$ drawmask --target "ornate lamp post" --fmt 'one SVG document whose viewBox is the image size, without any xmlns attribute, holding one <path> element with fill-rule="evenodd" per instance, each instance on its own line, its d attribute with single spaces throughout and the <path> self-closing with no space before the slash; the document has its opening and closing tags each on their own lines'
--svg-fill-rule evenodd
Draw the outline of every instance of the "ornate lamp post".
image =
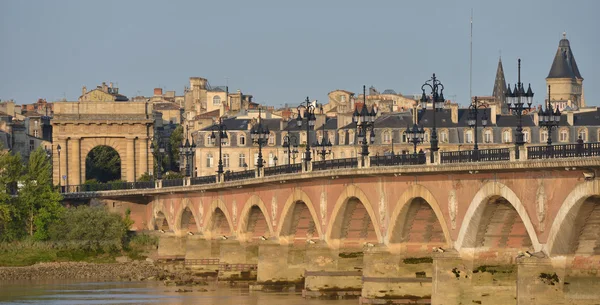
<svg viewBox="0 0 600 305">
<path fill-rule="evenodd" d="M 196 146 L 192 138 L 192 141 L 191 146 L 189 140 L 190 139 L 186 139 L 185 144 L 180 145 L 180 153 L 181 159 L 185 159 L 185 176 L 189 177 L 194 175 L 193 174 L 193 161 L 195 153 L 195 150 Z"/>
<path fill-rule="evenodd" d="M 277 166 L 277 162 L 278 160 L 277 156 L 274 156 L 273 158 L 274 166 Z"/>
<path fill-rule="evenodd" d="M 151 149 L 154 155 L 155 148 L 158 148 L 158 154 L 155 155 L 158 161 L 156 165 L 157 168 L 156 172 L 156 176 L 158 180 L 162 179 L 162 157 L 165 151 L 165 148 L 159 138 L 157 146 L 156 144 L 155 146 L 154 140 L 151 144 Z"/>
<path fill-rule="evenodd" d="M 546 105 L 546 109 L 541 111 L 539 117 L 539 125 L 547 130 L 548 133 L 547 138 L 547 143 L 549 149 L 552 144 L 552 129 L 557 127 L 559 125 L 561 114 L 558 108 L 554 111 L 550 99 L 550 95 L 551 89 L 549 84 L 548 89 L 548 101 Z M 551 152 L 546 152 L 549 154 Z"/>
<path fill-rule="evenodd" d="M 301 127 L 304 119 L 308 123 L 306 125 L 306 130 L 307 134 L 306 145 L 305 157 L 304 159 L 306 163 L 307 168 L 309 163 L 312 159 L 311 157 L 310 142 L 310 127 L 314 126 L 316 118 L 314 113 L 315 111 L 315 107 L 309 103 L 309 97 L 307 97 L 305 101 L 307 106 L 301 104 L 297 107 L 298 115 L 296 119 L 298 127 Z M 304 114 L 304 118 L 301 115 L 300 108 L 305 108 Z"/>
<path fill-rule="evenodd" d="M 408 126 L 407 125 L 406 133 L 409 137 L 409 142 L 413 144 L 414 148 L 414 154 L 416 157 L 417 153 L 417 145 L 421 143 L 423 143 L 424 137 L 425 132 L 422 126 L 418 126 L 415 122 L 412 127 Z"/>
<path fill-rule="evenodd" d="M 61 148 L 60 144 L 57 145 L 58 163 L 58 185 L 60 190 L 61 188 L 61 163 L 60 165 L 61 160 L 60 156 Z"/>
<path fill-rule="evenodd" d="M 317 141 L 312 145 L 321 149 L 320 150 L 318 149 L 316 154 L 320 155 L 322 160 L 325 160 L 326 156 L 330 154 L 331 154 L 331 150 L 332 144 L 326 135 L 325 130 L 325 122 L 322 127 L 322 138 L 320 142 L 319 142 L 318 138 Z"/>
<path fill-rule="evenodd" d="M 436 112 L 442 111 L 445 101 L 443 94 L 444 87 L 442 83 L 437 79 L 434 73 L 431 79 L 426 81 L 421 87 L 422 91 L 422 96 L 420 101 L 422 110 L 426 110 L 427 106 L 428 98 L 425 92 L 425 87 L 429 87 L 431 89 L 433 116 L 433 124 L 430 141 L 431 145 L 430 150 L 430 156 L 431 162 L 434 162 L 434 153 L 439 150 L 437 133 L 436 124 Z"/>
<path fill-rule="evenodd" d="M 222 147 L 223 143 L 227 141 L 228 137 L 227 133 L 227 129 L 225 125 L 222 121 L 222 118 L 219 118 L 219 120 L 218 124 L 214 125 L 213 124 L 211 135 L 210 137 L 213 142 L 217 141 L 219 149 L 218 171 L 217 169 L 217 171 L 218 175 L 222 175 L 224 171 L 223 172 L 222 151 Z"/>
<path fill-rule="evenodd" d="M 526 93 L 520 77 L 521 63 L 521 59 L 518 59 L 518 82 L 515 86 L 513 91 L 511 91 L 509 83 L 507 93 L 506 95 L 508 107 L 512 112 L 513 114 L 517 116 L 518 120 L 516 132 L 515 146 L 521 146 L 525 144 L 524 137 L 522 130 L 522 117 L 525 112 L 531 110 L 531 106 L 534 94 L 531 89 L 530 83 Z M 519 154 L 517 148 L 517 156 Z"/>
<path fill-rule="evenodd" d="M 285 148 L 284 153 L 287 154 L 288 163 L 288 169 L 292 168 L 291 167 L 291 159 L 295 159 L 297 156 L 298 152 L 297 147 L 298 149 L 298 142 L 297 138 L 293 135 L 284 135 L 284 142 L 282 146 Z"/>
<path fill-rule="evenodd" d="M 468 120 L 468 125 L 474 129 L 474 153 L 472 157 L 476 162 L 479 158 L 478 147 L 478 138 L 477 134 L 478 122 L 478 114 L 479 108 L 483 108 L 484 112 L 481 120 L 481 124 L 484 129 L 487 125 L 488 118 L 485 110 L 487 107 L 487 105 L 478 101 L 477 96 L 475 96 L 474 99 L 469 107 Z"/>
<path fill-rule="evenodd" d="M 259 111 L 258 124 L 251 130 L 251 134 L 252 140 L 254 144 L 258 144 L 259 148 L 258 158 L 257 161 L 257 165 L 256 165 L 259 170 L 264 166 L 263 162 L 264 163 L 262 155 L 262 148 L 267 142 L 268 138 L 270 134 L 268 127 L 263 127 L 262 123 L 261 114 L 260 108 Z"/>
<path fill-rule="evenodd" d="M 374 143 L 375 138 L 374 127 L 374 123 L 376 115 L 375 107 L 373 107 L 371 112 L 368 111 L 366 104 L 366 86 L 363 86 L 363 103 L 362 108 L 360 114 L 356 106 L 353 115 L 353 121 L 357 124 L 358 130 L 358 140 L 362 145 L 361 157 L 362 155 L 362 166 L 365 166 L 365 160 L 369 154 L 368 145 Z"/>
</svg>

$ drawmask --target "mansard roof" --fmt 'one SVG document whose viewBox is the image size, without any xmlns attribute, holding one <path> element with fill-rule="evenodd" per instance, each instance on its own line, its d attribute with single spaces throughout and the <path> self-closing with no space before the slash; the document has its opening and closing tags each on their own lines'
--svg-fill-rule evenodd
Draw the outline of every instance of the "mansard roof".
<svg viewBox="0 0 600 305">
<path fill-rule="evenodd" d="M 563 34 L 563 39 L 560 40 L 559 45 L 552 66 L 547 78 L 560 78 L 583 79 L 580 73 L 571 49 L 570 44 L 568 39 L 566 39 L 566 34 Z"/>
</svg>

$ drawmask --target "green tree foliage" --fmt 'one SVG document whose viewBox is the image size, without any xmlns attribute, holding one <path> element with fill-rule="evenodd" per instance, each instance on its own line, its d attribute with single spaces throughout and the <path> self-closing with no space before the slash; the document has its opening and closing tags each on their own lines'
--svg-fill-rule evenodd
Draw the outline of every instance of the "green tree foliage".
<svg viewBox="0 0 600 305">
<path fill-rule="evenodd" d="M 121 179 L 121 160 L 119 154 L 112 148 L 108 146 L 97 146 L 89 152 L 86 158 L 86 179 L 90 180 L 95 179 L 100 182 L 104 183 L 110 181 Z"/>
<path fill-rule="evenodd" d="M 169 139 L 169 143 L 171 148 L 171 155 L 173 160 L 179 160 L 179 147 L 182 143 L 183 139 L 183 127 L 182 125 L 178 125 L 171 134 Z"/>
<path fill-rule="evenodd" d="M 23 175 L 22 184 L 18 194 L 18 199 L 19 207 L 22 212 L 26 216 L 25 220 L 28 234 L 38 240 L 44 240 L 48 238 L 48 227 L 50 223 L 57 219 L 63 210 L 61 203 L 61 195 L 53 188 L 52 181 L 51 165 L 43 149 L 40 147 L 31 153 Z"/>
<path fill-rule="evenodd" d="M 146 172 L 137 179 L 137 181 L 141 182 L 145 182 L 154 180 L 154 177 L 147 172 Z"/>
<path fill-rule="evenodd" d="M 23 167 L 20 155 L 15 155 L 3 150 L 0 146 L 0 241 L 9 241 L 17 239 L 25 234 L 21 224 L 23 220 L 17 205 L 17 200 L 14 196 L 17 192 L 17 187 L 23 171 Z"/>
<path fill-rule="evenodd" d="M 121 249 L 124 242 L 127 236 L 128 229 L 133 223 L 129 217 L 129 210 L 124 218 L 118 214 L 109 212 L 104 206 L 78 206 L 80 207 L 66 209 L 59 219 L 52 224 L 49 229 L 49 236 L 52 241 L 65 242 L 78 249 L 93 251 L 103 251 L 107 252 Z"/>
</svg>

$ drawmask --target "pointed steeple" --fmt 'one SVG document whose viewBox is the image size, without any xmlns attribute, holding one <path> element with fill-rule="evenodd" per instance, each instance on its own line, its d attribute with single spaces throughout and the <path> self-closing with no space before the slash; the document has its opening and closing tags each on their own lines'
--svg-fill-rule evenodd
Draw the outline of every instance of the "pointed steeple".
<svg viewBox="0 0 600 305">
<path fill-rule="evenodd" d="M 502 64 L 501 57 L 499 59 L 496 76 L 492 95 L 495 97 L 496 101 L 500 104 L 501 104 L 503 109 L 505 108 L 505 97 L 507 85 L 506 84 L 503 68 Z"/>
<path fill-rule="evenodd" d="M 571 49 L 569 41 L 566 37 L 566 32 L 563 32 L 563 38 L 560 40 L 558 49 L 555 56 L 552 66 L 547 78 L 567 78 L 583 80 L 583 79 L 580 73 Z"/>
</svg>

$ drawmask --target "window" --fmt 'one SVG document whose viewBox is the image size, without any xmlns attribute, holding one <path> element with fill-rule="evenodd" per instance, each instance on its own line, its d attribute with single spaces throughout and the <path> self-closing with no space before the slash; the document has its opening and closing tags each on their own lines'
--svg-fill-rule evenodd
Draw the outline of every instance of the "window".
<svg viewBox="0 0 600 305">
<path fill-rule="evenodd" d="M 385 131 L 383 134 L 383 143 L 387 144 L 390 143 L 391 143 L 391 138 L 390 133 L 389 131 Z"/>
<path fill-rule="evenodd" d="M 220 106 L 221 104 L 221 100 L 219 96 L 214 96 L 213 99 L 213 106 Z"/>
<path fill-rule="evenodd" d="M 242 134 L 239 136 L 238 143 L 240 145 L 246 145 L 246 139 L 244 134 Z"/>
<path fill-rule="evenodd" d="M 30 151 L 33 151 L 34 149 L 34 140 L 30 140 L 29 147 Z"/>
<path fill-rule="evenodd" d="M 568 131 L 566 129 L 562 129 L 560 132 L 560 137 L 559 141 L 562 142 L 568 142 Z"/>
<path fill-rule="evenodd" d="M 268 145 L 275 145 L 275 133 L 271 132 L 269 135 L 268 141 Z"/>
<path fill-rule="evenodd" d="M 443 143 L 447 143 L 448 141 L 448 133 L 446 131 L 442 131 L 440 134 L 440 141 Z"/>
<path fill-rule="evenodd" d="M 36 129 L 38 126 L 39 121 L 38 123 L 37 119 L 35 122 L 34 120 L 34 125 Z"/>
<path fill-rule="evenodd" d="M 423 141 L 425 142 L 429 142 L 430 140 L 430 134 L 428 131 L 424 133 L 424 137 Z"/>
<path fill-rule="evenodd" d="M 306 136 L 306 132 L 301 132 L 300 135 L 300 143 L 306 145 L 307 140 Z"/>
<path fill-rule="evenodd" d="M 349 145 L 353 145 L 354 143 L 355 138 L 355 134 L 354 131 L 350 131 L 349 134 L 349 139 L 348 143 Z"/>
<path fill-rule="evenodd" d="M 213 167 L 213 157 L 211 153 L 208 153 L 206 157 L 206 167 L 208 168 Z"/>
<path fill-rule="evenodd" d="M 268 162 L 269 166 L 274 166 L 274 155 L 271 151 L 271 153 L 269 153 Z"/>
<path fill-rule="evenodd" d="M 346 99 L 346 96 L 342 96 L 344 95 L 340 96 L 340 101 L 341 103 L 345 103 Z"/>
<path fill-rule="evenodd" d="M 542 130 L 540 134 L 540 142 L 546 142 L 548 139 L 548 131 L 546 130 Z"/>
<path fill-rule="evenodd" d="M 472 130 L 468 130 L 467 132 L 466 130 L 465 137 L 465 143 L 473 143 L 473 132 Z"/>
<path fill-rule="evenodd" d="M 512 131 L 507 130 L 503 131 L 503 142 L 506 143 L 510 143 L 511 141 L 511 132 Z"/>
<path fill-rule="evenodd" d="M 523 130 L 523 140 L 525 143 L 529 143 L 530 141 L 530 135 L 529 137 L 530 133 L 529 130 Z"/>
<path fill-rule="evenodd" d="M 254 156 L 254 163 L 252 163 L 256 166 L 258 163 L 258 153 L 255 153 Z"/>
<path fill-rule="evenodd" d="M 585 142 L 587 142 L 587 130 L 582 128 L 583 129 L 580 129 L 578 133 L 578 137 L 579 137 Z"/>
<path fill-rule="evenodd" d="M 223 155 L 223 166 L 227 168 L 228 168 L 230 164 L 229 159 L 229 155 L 230 154 L 226 153 L 224 154 Z"/>
<path fill-rule="evenodd" d="M 34 137 L 39 137 L 39 131 L 38 130 L 34 130 Z"/>
<path fill-rule="evenodd" d="M 345 133 L 344 131 L 340 131 L 339 136 L 339 144 L 341 145 L 345 145 Z"/>
<path fill-rule="evenodd" d="M 484 135 L 484 142 L 487 143 L 491 143 L 493 142 L 492 137 L 492 131 L 490 130 L 485 130 Z"/>
<path fill-rule="evenodd" d="M 402 135 L 401 142 L 403 143 L 407 143 L 407 136 L 405 132 L 403 132 Z"/>
<path fill-rule="evenodd" d="M 246 163 L 245 159 L 245 155 L 244 153 L 240 153 L 239 156 L 239 167 L 243 168 Z"/>
<path fill-rule="evenodd" d="M 341 152 L 340 153 L 340 158 L 343 158 L 341 159 L 345 158 L 345 152 L 343 151 Z"/>
<path fill-rule="evenodd" d="M 212 139 L 211 137 L 211 133 L 208 133 L 206 136 L 206 146 L 214 146 L 215 144 L 215 139 Z"/>
</svg>

